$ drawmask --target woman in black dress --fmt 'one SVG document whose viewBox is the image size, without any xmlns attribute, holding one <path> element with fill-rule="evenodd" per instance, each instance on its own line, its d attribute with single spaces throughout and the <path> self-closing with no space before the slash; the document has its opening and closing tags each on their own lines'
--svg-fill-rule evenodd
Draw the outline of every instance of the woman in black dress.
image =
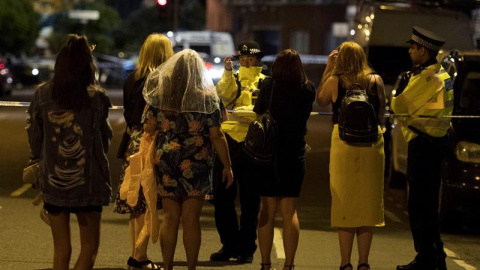
<svg viewBox="0 0 480 270">
<path fill-rule="evenodd" d="M 272 78 L 266 79 L 262 85 L 254 111 L 258 114 L 263 114 L 268 108 L 276 121 L 278 129 L 277 137 L 276 162 L 274 167 L 261 170 L 260 177 L 262 183 L 260 192 L 262 204 L 258 226 L 258 237 L 262 260 L 262 270 L 271 270 L 271 261 L 270 257 L 273 239 L 274 220 L 278 206 L 283 220 L 283 236 L 286 259 L 283 269 L 290 270 L 294 269 L 294 259 L 298 243 L 299 233 L 299 223 L 296 210 L 296 206 L 305 172 L 305 146 L 306 124 L 312 110 L 312 106 L 315 96 L 315 90 L 313 84 L 308 80 L 298 53 L 290 48 L 279 53 L 272 67 Z M 269 108 L 270 96 L 271 104 Z"/>
</svg>

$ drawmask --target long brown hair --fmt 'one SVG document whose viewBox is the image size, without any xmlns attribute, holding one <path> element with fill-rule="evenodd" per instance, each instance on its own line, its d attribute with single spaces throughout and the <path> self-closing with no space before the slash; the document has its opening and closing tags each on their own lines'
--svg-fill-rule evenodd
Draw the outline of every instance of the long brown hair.
<svg viewBox="0 0 480 270">
<path fill-rule="evenodd" d="M 144 42 L 140 50 L 139 55 L 138 64 L 134 74 L 134 79 L 138 80 L 147 76 L 150 72 L 168 59 L 173 55 L 173 50 L 171 42 L 169 38 L 162 34 L 157 33 L 153 33 L 148 36 Z"/>
<path fill-rule="evenodd" d="M 81 36 L 74 34 L 68 34 L 57 56 L 54 69 L 55 73 L 51 82 L 52 88 L 52 98 L 58 103 L 60 107 L 67 109 L 79 110 L 89 106 L 90 102 L 87 89 L 91 85 L 95 83 L 95 78 L 96 68 L 93 56 L 86 36 Z"/>
<path fill-rule="evenodd" d="M 365 80 L 369 77 L 367 76 L 374 71 L 369 67 L 366 57 L 365 53 L 360 45 L 352 41 L 346 41 L 341 44 L 338 49 L 338 56 L 336 60 L 336 64 L 333 71 L 333 75 L 337 76 L 345 82 L 353 83 L 366 81 Z"/>
<path fill-rule="evenodd" d="M 308 79 L 305 73 L 299 54 L 295 50 L 291 49 L 287 49 L 280 52 L 277 56 L 272 66 L 272 78 L 288 82 L 307 83 Z"/>
</svg>

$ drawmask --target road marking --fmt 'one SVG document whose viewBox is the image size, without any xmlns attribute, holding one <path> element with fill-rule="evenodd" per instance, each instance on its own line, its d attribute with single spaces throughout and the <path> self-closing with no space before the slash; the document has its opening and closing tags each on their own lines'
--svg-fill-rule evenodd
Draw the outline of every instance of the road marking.
<svg viewBox="0 0 480 270">
<path fill-rule="evenodd" d="M 283 245 L 282 231 L 278 228 L 274 228 L 274 233 L 273 246 L 278 259 L 285 259 L 285 253 Z"/>
<path fill-rule="evenodd" d="M 10 194 L 11 197 L 18 197 L 31 188 L 32 185 L 30 184 L 24 184 L 24 185 Z"/>
<path fill-rule="evenodd" d="M 466 270 L 477 270 L 477 268 L 466 263 L 462 260 L 460 258 L 456 253 L 446 248 L 444 248 L 445 252 L 447 255 L 447 257 L 452 259 L 455 263 L 461 267 Z"/>
<path fill-rule="evenodd" d="M 453 258 L 457 258 L 458 260 L 459 256 L 457 254 L 450 250 L 446 248 L 444 248 L 444 250 L 448 257 Z"/>
<path fill-rule="evenodd" d="M 453 261 L 466 270 L 477 270 L 477 268 L 468 264 L 461 260 L 453 260 Z"/>
<path fill-rule="evenodd" d="M 387 210 L 384 210 L 385 215 L 391 220 L 396 223 L 402 223 L 401 219 L 398 217 L 393 213 Z"/>
</svg>

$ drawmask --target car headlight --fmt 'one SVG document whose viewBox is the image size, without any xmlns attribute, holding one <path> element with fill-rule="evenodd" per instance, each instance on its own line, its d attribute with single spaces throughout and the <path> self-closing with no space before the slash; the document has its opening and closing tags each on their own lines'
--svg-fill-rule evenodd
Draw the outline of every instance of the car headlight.
<svg viewBox="0 0 480 270">
<path fill-rule="evenodd" d="M 220 79 L 222 77 L 223 73 L 223 68 L 216 68 L 212 67 L 212 68 L 208 70 L 208 72 L 211 78 L 214 79 Z"/>
<path fill-rule="evenodd" d="M 476 163 L 480 163 L 480 145 L 478 144 L 465 141 L 461 141 L 456 145 L 455 150 L 455 155 L 458 160 L 465 162 Z"/>
</svg>

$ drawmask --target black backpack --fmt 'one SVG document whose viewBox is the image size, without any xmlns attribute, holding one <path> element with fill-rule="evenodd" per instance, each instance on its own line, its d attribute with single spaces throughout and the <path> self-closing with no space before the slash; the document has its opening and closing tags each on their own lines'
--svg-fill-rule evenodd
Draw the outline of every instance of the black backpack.
<svg viewBox="0 0 480 270">
<path fill-rule="evenodd" d="M 277 126 L 275 120 L 269 111 L 270 109 L 273 93 L 273 83 L 269 104 L 267 111 L 251 122 L 248 129 L 245 140 L 242 147 L 244 151 L 257 165 L 266 166 L 274 164 L 276 148 Z"/>
<path fill-rule="evenodd" d="M 377 114 L 373 105 L 367 93 L 370 83 L 370 77 L 366 89 L 365 89 L 358 83 L 353 84 L 346 92 L 346 93 L 342 100 L 338 113 L 338 126 L 340 138 L 348 143 L 359 144 L 367 144 L 376 142 L 379 139 Z"/>
</svg>

